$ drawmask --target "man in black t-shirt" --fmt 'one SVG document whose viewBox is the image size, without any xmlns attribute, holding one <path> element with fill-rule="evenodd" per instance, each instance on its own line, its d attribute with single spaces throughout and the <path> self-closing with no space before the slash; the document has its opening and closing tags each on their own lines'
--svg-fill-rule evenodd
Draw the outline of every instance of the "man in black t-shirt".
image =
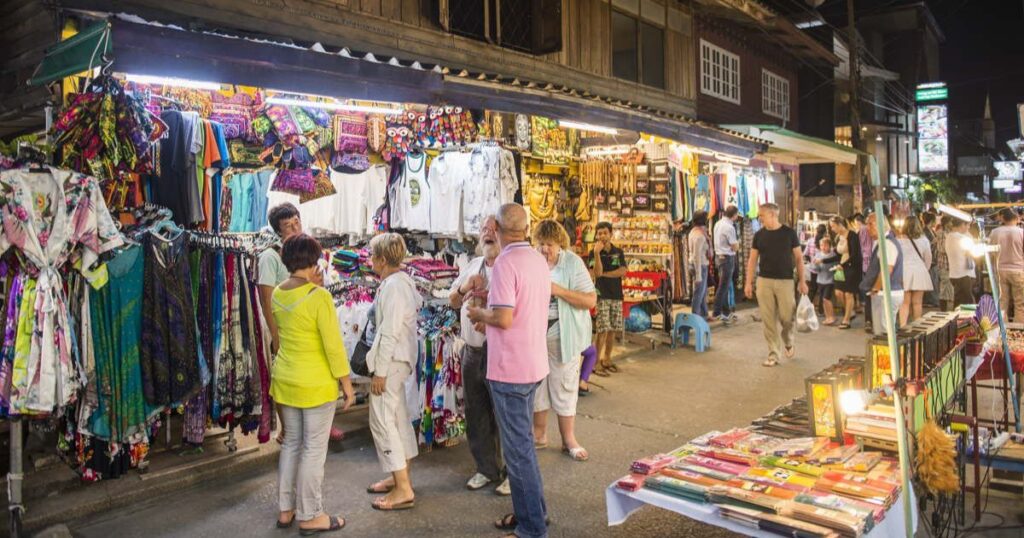
<svg viewBox="0 0 1024 538">
<path fill-rule="evenodd" d="M 769 347 L 769 355 L 763 366 L 770 367 L 777 366 L 783 346 L 786 358 L 793 358 L 795 354 L 793 330 L 795 308 L 794 283 L 794 267 L 800 294 L 807 294 L 808 287 L 804 277 L 804 268 L 802 251 L 796 232 L 791 228 L 780 223 L 778 205 L 767 203 L 759 206 L 759 218 L 763 226 L 754 236 L 746 274 L 745 293 L 748 298 L 754 298 L 754 276 L 757 275 L 756 295 L 763 324 L 764 335 Z"/>
<path fill-rule="evenodd" d="M 598 295 L 595 329 L 596 334 L 595 343 L 598 353 L 599 363 L 593 372 L 597 375 L 607 377 L 610 372 L 618 372 L 618 368 L 612 363 L 612 351 L 614 346 L 616 333 L 621 333 L 624 327 L 623 312 L 623 296 L 622 279 L 628 271 L 624 251 L 611 243 L 612 227 L 609 222 L 599 222 L 596 229 L 596 241 L 589 260 L 589 265 Z"/>
</svg>

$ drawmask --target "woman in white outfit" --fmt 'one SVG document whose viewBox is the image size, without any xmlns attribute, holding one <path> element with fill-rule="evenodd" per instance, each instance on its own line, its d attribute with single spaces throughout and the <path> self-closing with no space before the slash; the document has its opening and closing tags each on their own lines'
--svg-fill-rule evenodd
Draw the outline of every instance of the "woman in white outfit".
<svg viewBox="0 0 1024 538">
<path fill-rule="evenodd" d="M 901 327 L 922 316 L 924 294 L 933 289 L 930 271 L 932 261 L 931 246 L 929 241 L 923 232 L 923 226 L 918 215 L 910 215 L 906 219 L 902 228 L 897 235 L 903 254 L 903 273 L 905 298 L 900 308 L 899 315 L 899 323 Z"/>
<path fill-rule="evenodd" d="M 373 500 L 372 508 L 383 511 L 402 510 L 414 507 L 414 494 L 409 473 L 409 461 L 418 454 L 417 438 L 408 417 L 405 394 L 405 382 L 414 369 L 418 352 L 417 329 L 417 316 L 422 300 L 411 277 L 399 269 L 407 253 L 403 237 L 394 233 L 385 233 L 375 237 L 370 241 L 372 270 L 382 278 L 370 313 L 376 332 L 366 359 L 372 380 L 369 408 L 369 424 L 379 459 L 384 471 L 393 475 L 368 487 L 368 493 L 386 494 Z"/>
<path fill-rule="evenodd" d="M 548 219 L 535 224 L 533 234 L 533 244 L 547 260 L 551 273 L 551 300 L 549 308 L 547 343 L 550 371 L 536 392 L 534 407 L 534 438 L 536 447 L 541 448 L 547 446 L 547 419 L 549 410 L 555 411 L 562 440 L 562 451 L 577 461 L 588 461 L 589 455 L 576 439 L 574 428 L 579 389 L 581 354 L 592 342 L 592 326 L 589 311 L 597 303 L 597 293 L 585 262 L 569 249 L 570 241 L 568 234 L 558 222 Z"/>
</svg>

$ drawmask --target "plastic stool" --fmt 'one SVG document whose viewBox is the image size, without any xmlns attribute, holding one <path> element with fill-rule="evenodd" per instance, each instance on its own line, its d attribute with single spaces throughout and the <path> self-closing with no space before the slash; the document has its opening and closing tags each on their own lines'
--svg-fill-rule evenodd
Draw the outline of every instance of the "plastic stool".
<svg viewBox="0 0 1024 538">
<path fill-rule="evenodd" d="M 687 313 L 681 313 L 676 315 L 673 327 L 672 336 L 672 348 L 676 348 L 680 341 L 682 345 L 689 345 L 691 328 L 693 330 L 694 336 L 694 347 L 697 352 L 703 352 L 711 346 L 711 333 L 710 328 L 705 319 L 699 316 Z"/>
</svg>

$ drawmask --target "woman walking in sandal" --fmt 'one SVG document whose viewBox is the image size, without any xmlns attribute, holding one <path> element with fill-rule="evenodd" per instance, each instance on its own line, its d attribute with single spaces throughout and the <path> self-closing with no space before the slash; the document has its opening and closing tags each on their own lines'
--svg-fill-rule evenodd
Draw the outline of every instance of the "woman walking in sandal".
<svg viewBox="0 0 1024 538">
<path fill-rule="evenodd" d="M 582 352 L 590 346 L 592 325 L 589 310 L 597 303 L 597 294 L 585 263 L 579 256 L 569 250 L 570 240 L 568 234 L 558 222 L 549 219 L 538 222 L 533 232 L 533 244 L 545 258 L 551 271 L 551 299 L 548 311 L 547 350 L 550 370 L 537 389 L 534 405 L 534 437 L 536 446 L 541 449 L 547 445 L 547 419 L 550 408 L 555 411 L 562 440 L 562 451 L 577 461 L 586 461 L 590 455 L 576 440 L 574 428 Z"/>
<path fill-rule="evenodd" d="M 406 254 L 404 239 L 399 234 L 386 233 L 374 237 L 370 243 L 372 268 L 381 280 L 371 313 L 376 333 L 366 359 L 372 380 L 369 408 L 369 424 L 379 459 L 384 471 L 392 476 L 371 485 L 367 492 L 383 494 L 372 501 L 372 508 L 383 511 L 413 509 L 415 497 L 409 473 L 409 461 L 418 454 L 417 438 L 408 417 L 405 394 L 405 382 L 412 372 L 418 355 L 417 316 L 422 300 L 411 277 L 400 269 Z"/>
</svg>

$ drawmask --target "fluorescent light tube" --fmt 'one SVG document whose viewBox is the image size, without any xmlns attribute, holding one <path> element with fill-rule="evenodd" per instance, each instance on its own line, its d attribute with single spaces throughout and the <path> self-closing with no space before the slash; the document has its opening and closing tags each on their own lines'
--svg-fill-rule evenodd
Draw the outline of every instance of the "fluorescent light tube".
<svg viewBox="0 0 1024 538">
<path fill-rule="evenodd" d="M 198 81 L 178 78 L 142 75 L 126 74 L 126 80 L 130 82 L 142 84 L 170 86 L 177 87 L 210 90 L 221 90 L 221 84 L 214 82 Z"/>
<path fill-rule="evenodd" d="M 968 213 L 953 207 L 941 203 L 936 206 L 939 211 L 965 222 L 973 222 L 973 217 Z"/>
<path fill-rule="evenodd" d="M 618 134 L 617 129 L 589 124 L 566 120 L 559 120 L 558 123 L 560 127 L 570 128 L 607 134 L 614 135 Z"/>
<path fill-rule="evenodd" d="M 390 107 L 366 105 L 359 105 L 336 102 L 314 101 L 310 100 L 276 97 L 271 97 L 267 99 L 267 104 L 275 104 L 287 106 L 294 106 L 314 108 L 330 110 L 340 110 L 358 112 L 382 114 L 394 114 L 403 113 L 404 109 L 397 107 Z"/>
</svg>

